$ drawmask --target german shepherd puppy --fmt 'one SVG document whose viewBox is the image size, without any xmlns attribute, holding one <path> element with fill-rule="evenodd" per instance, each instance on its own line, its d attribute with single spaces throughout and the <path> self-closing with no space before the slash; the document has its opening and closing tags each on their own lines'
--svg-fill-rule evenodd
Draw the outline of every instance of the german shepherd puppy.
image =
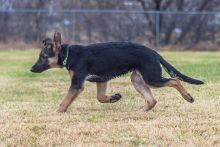
<svg viewBox="0 0 220 147">
<path fill-rule="evenodd" d="M 49 38 L 43 40 L 44 47 L 40 53 L 38 61 L 31 67 L 31 72 L 39 73 L 51 68 L 61 68 L 65 67 L 69 72 L 71 79 L 71 85 L 58 110 L 58 112 L 65 112 L 72 102 L 83 90 L 84 81 L 96 82 L 97 88 L 97 97 L 99 102 L 104 103 L 112 103 L 117 101 L 121 98 L 121 94 L 117 94 L 110 96 L 106 96 L 107 81 L 132 71 L 131 77 L 131 81 L 136 90 L 145 98 L 145 104 L 142 109 L 143 111 L 147 111 L 151 109 L 155 106 L 156 102 L 151 92 L 150 88 L 158 88 L 167 86 L 175 88 L 182 96 L 185 100 L 192 103 L 194 100 L 181 84 L 179 80 L 192 84 L 203 84 L 203 82 L 199 80 L 191 78 L 181 73 L 165 60 L 155 51 L 142 45 L 129 42 L 113 42 L 92 44 L 87 46 L 75 45 L 61 44 L 61 35 L 59 32 L 55 32 L 53 40 Z M 161 64 L 171 77 L 172 78 L 166 78 L 162 77 L 162 71 Z"/>
</svg>

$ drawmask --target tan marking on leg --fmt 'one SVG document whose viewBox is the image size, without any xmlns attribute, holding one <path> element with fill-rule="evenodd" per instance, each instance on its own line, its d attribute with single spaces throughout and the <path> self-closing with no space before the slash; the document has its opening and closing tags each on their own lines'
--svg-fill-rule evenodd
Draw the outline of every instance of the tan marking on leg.
<svg viewBox="0 0 220 147">
<path fill-rule="evenodd" d="M 97 98 L 99 102 L 104 103 L 110 103 L 111 97 L 107 96 L 106 95 L 107 86 L 107 82 L 98 82 L 96 83 L 97 87 Z"/>
<path fill-rule="evenodd" d="M 72 80 L 74 75 L 74 71 L 70 70 L 69 71 L 70 79 Z"/>
<path fill-rule="evenodd" d="M 73 101 L 83 90 L 83 88 L 78 90 L 74 89 L 72 89 L 70 88 L 67 94 L 64 98 L 60 105 L 59 110 L 58 108 L 58 112 L 62 113 L 65 112 L 66 112 L 67 108 L 70 106 Z"/>
<path fill-rule="evenodd" d="M 135 72 L 132 73 L 131 78 L 132 83 L 136 90 L 143 96 L 145 100 L 145 104 L 142 109 L 144 111 L 148 111 L 150 110 L 156 105 L 157 101 L 155 100 L 149 87 L 144 81 L 141 75 L 135 71 Z"/>
<path fill-rule="evenodd" d="M 48 58 L 48 64 L 50 67 L 51 68 L 59 68 L 62 66 L 58 65 L 58 55 L 53 56 L 55 57 Z"/>
<path fill-rule="evenodd" d="M 165 86 L 172 87 L 176 89 L 182 96 L 185 100 L 192 103 L 193 101 L 194 103 L 194 99 L 192 97 L 185 89 L 181 84 L 179 80 L 180 79 L 174 78 L 170 80 L 163 86 Z"/>
</svg>

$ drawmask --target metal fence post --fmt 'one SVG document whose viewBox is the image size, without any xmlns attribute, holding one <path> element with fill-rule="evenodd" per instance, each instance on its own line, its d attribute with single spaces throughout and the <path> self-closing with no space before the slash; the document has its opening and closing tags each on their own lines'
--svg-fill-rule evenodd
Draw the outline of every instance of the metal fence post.
<svg viewBox="0 0 220 147">
<path fill-rule="evenodd" d="M 156 14 L 156 48 L 158 49 L 160 45 L 160 13 L 158 12 L 154 13 Z"/>
</svg>

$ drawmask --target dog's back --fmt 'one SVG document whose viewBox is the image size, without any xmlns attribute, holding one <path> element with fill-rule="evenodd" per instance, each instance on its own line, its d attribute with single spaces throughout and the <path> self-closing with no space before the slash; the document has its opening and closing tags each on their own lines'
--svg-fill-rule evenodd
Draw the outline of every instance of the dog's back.
<svg viewBox="0 0 220 147">
<path fill-rule="evenodd" d="M 124 73 L 126 73 L 133 70 L 140 69 L 142 64 L 153 61 L 155 62 L 156 58 L 156 52 L 153 50 L 141 45 L 133 43 L 127 42 L 110 42 L 106 43 L 102 43 L 94 44 L 87 46 L 83 47 L 83 50 L 85 59 L 89 65 L 88 68 L 88 72 L 91 74 L 99 75 L 103 75 L 107 74 L 109 75 L 113 74 L 117 72 Z"/>
</svg>

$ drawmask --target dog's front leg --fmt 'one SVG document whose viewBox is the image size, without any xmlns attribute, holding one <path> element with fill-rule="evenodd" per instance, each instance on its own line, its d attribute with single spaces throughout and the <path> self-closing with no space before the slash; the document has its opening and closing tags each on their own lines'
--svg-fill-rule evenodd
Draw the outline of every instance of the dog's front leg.
<svg viewBox="0 0 220 147">
<path fill-rule="evenodd" d="M 67 109 L 71 104 L 76 97 L 82 92 L 84 88 L 83 87 L 84 78 L 81 76 L 77 76 L 80 74 L 74 74 L 74 72 L 70 71 L 70 76 L 72 77 L 71 80 L 71 85 L 68 91 L 67 95 L 66 95 L 61 103 L 59 108 L 58 111 L 59 112 L 61 113 L 66 112 Z"/>
<path fill-rule="evenodd" d="M 122 98 L 120 97 L 122 97 L 120 93 L 114 94 L 116 95 L 108 96 L 106 94 L 107 86 L 107 82 L 98 82 L 96 83 L 97 87 L 97 98 L 99 102 L 104 103 L 112 103 L 116 102 Z"/>
<path fill-rule="evenodd" d="M 63 113 L 64 111 L 65 113 L 67 109 L 71 104 L 75 98 L 79 95 L 82 90 L 83 89 L 80 89 L 78 90 L 70 87 L 67 94 L 64 98 L 59 107 L 58 112 Z"/>
</svg>

